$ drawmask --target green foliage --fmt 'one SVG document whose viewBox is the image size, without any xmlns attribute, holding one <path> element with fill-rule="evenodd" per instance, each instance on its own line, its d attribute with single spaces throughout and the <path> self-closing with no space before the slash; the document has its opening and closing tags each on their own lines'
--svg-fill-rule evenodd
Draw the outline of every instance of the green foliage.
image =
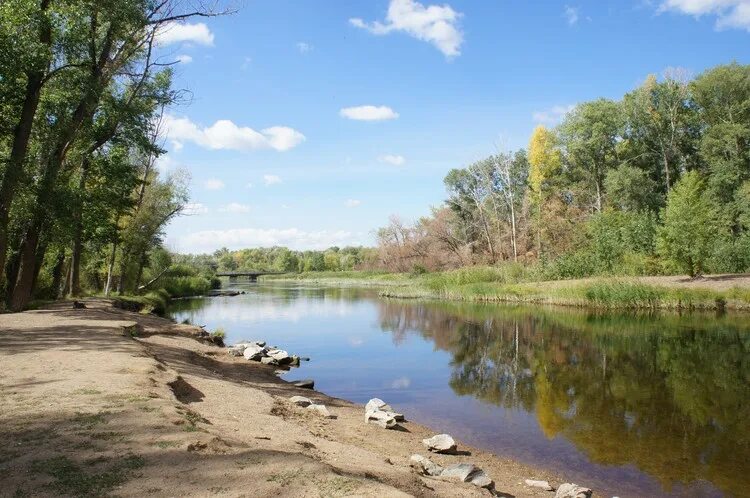
<svg viewBox="0 0 750 498">
<path fill-rule="evenodd" d="M 607 193 L 609 205 L 623 211 L 642 211 L 655 209 L 658 205 L 659 200 L 656 182 L 649 177 L 647 172 L 639 168 L 624 164 L 607 172 L 604 182 L 604 187 Z"/>
<path fill-rule="evenodd" d="M 701 275 L 705 271 L 707 262 L 720 236 L 715 203 L 704 191 L 704 183 L 698 172 L 689 172 L 679 181 L 670 192 L 666 206 L 662 212 L 663 226 L 659 229 L 658 242 L 658 250 L 668 263 L 691 276 Z"/>
<path fill-rule="evenodd" d="M 37 473 L 46 474 L 55 480 L 49 485 L 54 491 L 61 494 L 84 497 L 95 497 L 108 495 L 110 491 L 127 480 L 133 471 L 144 467 L 146 461 L 138 455 L 127 455 L 123 457 L 116 457 L 114 461 L 98 472 L 87 472 L 79 465 L 65 456 L 59 456 L 43 460 L 38 460 L 32 463 L 32 471 Z"/>
<path fill-rule="evenodd" d="M 652 286 L 628 282 L 621 282 L 616 281 L 599 282 L 589 285 L 584 289 L 585 297 L 593 306 L 601 308 L 630 308 L 639 309 L 658 308 L 662 294 L 660 290 Z"/>
<path fill-rule="evenodd" d="M 213 288 L 211 280 L 200 276 L 182 276 L 178 277 L 169 277 L 164 279 L 162 284 L 164 289 L 168 293 L 170 297 L 183 297 L 204 295 Z"/>
</svg>

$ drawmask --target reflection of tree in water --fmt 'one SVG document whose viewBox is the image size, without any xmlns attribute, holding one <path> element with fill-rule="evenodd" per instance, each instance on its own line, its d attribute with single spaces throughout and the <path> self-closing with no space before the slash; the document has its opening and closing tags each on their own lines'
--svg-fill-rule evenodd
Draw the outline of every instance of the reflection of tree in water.
<svg viewBox="0 0 750 498">
<path fill-rule="evenodd" d="M 560 435 L 571 441 L 594 462 L 609 465 L 634 464 L 669 487 L 705 478 L 727 493 L 743 494 L 750 486 L 750 326 L 740 317 L 678 317 L 591 316 L 579 311 L 556 311 L 439 304 L 416 305 L 389 301 L 381 305 L 381 325 L 402 337 L 409 331 L 416 331 L 453 355 L 451 386 L 458 395 L 470 395 L 494 405 L 534 411 L 542 431 L 550 438 Z"/>
</svg>

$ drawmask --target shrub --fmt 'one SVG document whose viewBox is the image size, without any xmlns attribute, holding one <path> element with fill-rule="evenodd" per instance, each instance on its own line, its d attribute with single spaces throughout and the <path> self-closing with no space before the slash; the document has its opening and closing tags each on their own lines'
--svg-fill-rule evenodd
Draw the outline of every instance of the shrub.
<svg viewBox="0 0 750 498">
<path fill-rule="evenodd" d="M 698 172 L 692 171 L 683 176 L 674 186 L 669 193 L 666 206 L 662 211 L 663 225 L 659 231 L 658 250 L 668 263 L 691 276 L 703 274 L 715 243 L 720 236 L 715 204 L 704 191 L 704 184 Z"/>
</svg>

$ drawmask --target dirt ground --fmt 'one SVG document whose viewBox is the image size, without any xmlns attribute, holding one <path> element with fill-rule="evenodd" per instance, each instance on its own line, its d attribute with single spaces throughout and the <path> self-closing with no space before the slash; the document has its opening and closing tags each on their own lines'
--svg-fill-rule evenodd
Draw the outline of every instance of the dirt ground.
<svg viewBox="0 0 750 498">
<path fill-rule="evenodd" d="M 436 432 L 407 421 L 400 432 L 365 424 L 363 407 L 291 385 L 276 376 L 274 368 L 231 357 L 221 348 L 196 340 L 197 327 L 117 309 L 106 300 L 87 300 L 87 309 L 72 309 L 71 303 L 58 303 L 47 309 L 0 316 L 0 496 L 245 496 L 249 497 L 406 496 L 436 496 L 455 497 L 488 496 L 492 493 L 469 484 L 451 483 L 421 476 L 409 467 L 409 456 L 417 452 L 443 465 L 470 461 L 482 468 L 496 483 L 496 496 L 551 496 L 555 494 L 524 485 L 524 479 L 543 479 L 560 485 L 557 476 L 459 444 L 462 455 L 429 455 L 420 442 Z M 337 418 L 328 420 L 288 402 L 292 395 L 303 395 L 326 405 Z"/>
</svg>

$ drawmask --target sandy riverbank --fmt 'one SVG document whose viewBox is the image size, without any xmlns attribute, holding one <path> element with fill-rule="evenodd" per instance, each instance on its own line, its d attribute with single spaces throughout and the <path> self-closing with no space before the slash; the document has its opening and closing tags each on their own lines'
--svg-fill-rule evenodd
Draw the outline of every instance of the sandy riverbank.
<svg viewBox="0 0 750 498">
<path fill-rule="evenodd" d="M 120 495 L 132 496 L 489 496 L 489 492 L 468 484 L 450 483 L 418 475 L 409 465 L 409 456 L 419 452 L 441 465 L 470 461 L 483 469 L 495 481 L 498 496 L 555 496 L 549 492 L 525 486 L 524 479 L 541 479 L 560 484 L 559 476 L 459 444 L 469 455 L 429 455 L 420 441 L 436 432 L 413 423 L 405 422 L 403 431 L 387 430 L 363 423 L 363 407 L 316 392 L 295 387 L 279 378 L 272 367 L 231 357 L 222 348 L 196 340 L 199 328 L 118 309 L 105 300 L 88 300 L 86 309 L 72 309 L 71 303 L 58 303 L 46 309 L 0 316 L 0 439 L 0 496 Z M 286 401 L 297 394 L 326 405 L 337 418 L 328 420 Z"/>
</svg>

